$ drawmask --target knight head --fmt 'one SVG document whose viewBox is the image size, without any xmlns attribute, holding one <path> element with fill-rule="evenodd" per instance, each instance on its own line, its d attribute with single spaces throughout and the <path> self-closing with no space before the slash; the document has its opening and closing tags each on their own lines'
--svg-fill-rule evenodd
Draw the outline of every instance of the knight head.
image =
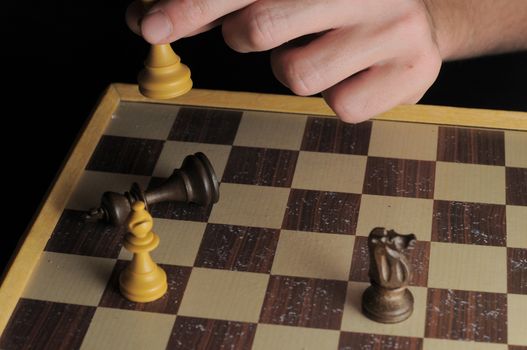
<svg viewBox="0 0 527 350">
<path fill-rule="evenodd" d="M 416 240 L 416 236 L 413 234 L 400 234 L 392 230 L 387 230 L 382 227 L 378 227 L 371 232 L 370 237 L 371 243 L 375 245 L 379 244 L 383 244 L 387 248 L 400 252 L 406 249 L 415 245 Z"/>
</svg>

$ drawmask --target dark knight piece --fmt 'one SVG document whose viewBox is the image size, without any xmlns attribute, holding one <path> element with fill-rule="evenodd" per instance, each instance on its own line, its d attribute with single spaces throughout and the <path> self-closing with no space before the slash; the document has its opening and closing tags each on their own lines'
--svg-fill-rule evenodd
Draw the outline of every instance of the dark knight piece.
<svg viewBox="0 0 527 350">
<path fill-rule="evenodd" d="M 149 205 L 160 202 L 171 201 L 193 203 L 203 206 L 207 206 L 217 202 L 219 199 L 219 184 L 213 168 L 205 154 L 198 152 L 185 158 L 180 168 L 174 170 L 172 174 L 163 184 L 156 188 L 145 191 L 136 182 L 132 185 L 130 191 L 121 194 L 114 192 L 105 192 L 101 199 L 100 208 L 91 209 L 86 217 L 88 220 L 95 219 L 103 219 L 116 226 L 124 223 L 130 212 L 133 203 L 139 200 L 144 202 L 147 210 Z"/>
<path fill-rule="evenodd" d="M 401 235 L 392 230 L 387 230 L 383 228 L 374 228 L 368 236 L 368 247 L 370 258 L 369 274 L 371 285 L 364 292 L 362 298 L 362 310 L 367 317 L 375 321 L 385 323 L 397 323 L 405 320 L 412 314 L 414 301 L 413 295 L 407 288 L 411 275 L 410 265 L 403 253 L 407 248 L 412 248 L 416 241 L 415 234 Z"/>
</svg>

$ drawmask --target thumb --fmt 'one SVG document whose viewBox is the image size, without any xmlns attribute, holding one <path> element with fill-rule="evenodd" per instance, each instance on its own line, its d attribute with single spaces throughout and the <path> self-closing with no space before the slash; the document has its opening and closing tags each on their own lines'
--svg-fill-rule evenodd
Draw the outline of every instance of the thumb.
<svg viewBox="0 0 527 350">
<path fill-rule="evenodd" d="M 129 28 L 135 33 L 144 37 L 145 40 L 153 44 L 172 41 L 167 37 L 172 34 L 173 28 L 171 20 L 164 11 L 162 4 L 157 4 L 153 7 L 147 10 L 141 0 L 136 0 L 127 8 L 126 15 L 126 22 Z"/>
</svg>

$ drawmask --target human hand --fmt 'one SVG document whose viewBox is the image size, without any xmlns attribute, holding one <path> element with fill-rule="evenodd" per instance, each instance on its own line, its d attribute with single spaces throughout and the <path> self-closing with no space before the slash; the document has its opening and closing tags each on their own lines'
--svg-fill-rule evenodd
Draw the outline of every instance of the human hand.
<svg viewBox="0 0 527 350">
<path fill-rule="evenodd" d="M 250 52 L 274 49 L 271 56 L 272 68 L 276 78 L 298 95 L 311 95 L 321 92 L 326 101 L 341 119 L 347 122 L 360 122 L 401 104 L 417 102 L 436 79 L 442 61 L 429 14 L 423 0 L 373 0 L 369 1 L 347 0 L 167 0 L 155 4 L 143 18 L 140 27 L 141 9 L 138 3 L 131 5 L 127 14 L 127 21 L 130 27 L 151 43 L 166 43 L 199 33 L 221 24 L 225 41 L 233 49 L 240 52 Z"/>
</svg>

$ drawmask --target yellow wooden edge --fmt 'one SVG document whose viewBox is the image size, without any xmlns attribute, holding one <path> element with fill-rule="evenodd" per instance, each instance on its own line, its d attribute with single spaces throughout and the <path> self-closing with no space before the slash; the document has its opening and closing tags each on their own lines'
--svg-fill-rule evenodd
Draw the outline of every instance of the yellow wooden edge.
<svg viewBox="0 0 527 350">
<path fill-rule="evenodd" d="M 115 87 L 110 86 L 105 93 L 83 130 L 87 130 L 91 132 L 82 132 L 60 172 L 54 184 L 43 202 L 37 215 L 30 225 L 17 250 L 14 254 L 14 259 L 5 274 L 0 286 L 0 334 L 2 334 L 13 311 L 20 297 L 57 222 L 71 194 L 82 174 L 100 138 L 119 103 L 119 95 Z"/>
<path fill-rule="evenodd" d="M 122 101 L 202 106 L 251 110 L 260 110 L 276 112 L 293 113 L 326 116 L 335 116 L 334 112 L 329 108 L 322 98 L 240 92 L 234 92 L 194 89 L 182 96 L 171 100 L 153 100 L 140 95 L 137 85 L 125 84 L 113 84 L 121 97 Z M 473 127 L 521 130 L 527 131 L 527 113 L 520 112 L 465 108 L 423 105 L 407 105 L 397 107 L 373 119 L 384 120 Z"/>
</svg>

